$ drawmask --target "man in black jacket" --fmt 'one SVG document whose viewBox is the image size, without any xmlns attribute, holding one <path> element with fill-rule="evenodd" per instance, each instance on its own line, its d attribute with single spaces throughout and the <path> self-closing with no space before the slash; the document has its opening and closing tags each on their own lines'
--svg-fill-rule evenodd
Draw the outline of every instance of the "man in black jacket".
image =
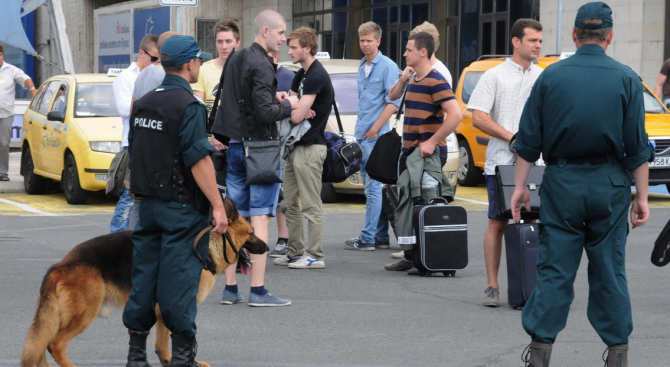
<svg viewBox="0 0 670 367">
<path fill-rule="evenodd" d="M 277 12 L 270 10 L 264 10 L 255 18 L 254 27 L 256 36 L 255 41 L 249 48 L 235 52 L 230 57 L 224 71 L 223 94 L 228 96 L 221 100 L 220 110 L 211 131 L 219 141 L 228 142 L 227 162 L 228 168 L 226 180 L 229 197 L 233 200 L 242 216 L 249 218 L 257 236 L 267 243 L 270 218 L 275 215 L 277 204 L 280 184 L 258 185 L 247 186 L 245 182 L 247 174 L 242 139 L 264 139 L 278 136 L 276 121 L 290 117 L 292 110 L 297 107 L 298 100 L 296 96 L 289 97 L 286 92 L 277 92 L 277 82 L 275 76 L 276 66 L 268 55 L 269 51 L 278 51 L 280 45 L 286 41 L 286 26 L 284 18 Z M 266 290 L 264 286 L 264 277 L 267 254 L 255 256 L 252 272 L 251 288 L 249 306 L 289 306 L 291 301 L 280 298 Z M 226 290 L 234 294 L 236 298 L 233 303 L 243 302 L 244 298 L 239 293 L 236 285 L 228 285 L 234 282 L 227 281 Z"/>
</svg>

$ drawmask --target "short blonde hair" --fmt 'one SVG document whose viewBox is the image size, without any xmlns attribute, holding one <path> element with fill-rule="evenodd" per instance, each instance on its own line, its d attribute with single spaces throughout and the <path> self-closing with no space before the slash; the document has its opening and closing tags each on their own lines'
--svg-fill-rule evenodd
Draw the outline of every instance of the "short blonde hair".
<svg viewBox="0 0 670 367">
<path fill-rule="evenodd" d="M 371 21 L 361 24 L 358 30 L 359 37 L 364 35 L 373 34 L 376 40 L 382 39 L 381 38 L 382 34 L 382 30 L 380 26 L 377 24 Z"/>
<path fill-rule="evenodd" d="M 431 23 L 425 20 L 422 24 L 418 25 L 410 32 L 410 36 L 421 32 L 425 32 L 433 37 L 435 46 L 434 51 L 437 51 L 439 44 L 439 33 L 436 27 Z"/>
</svg>

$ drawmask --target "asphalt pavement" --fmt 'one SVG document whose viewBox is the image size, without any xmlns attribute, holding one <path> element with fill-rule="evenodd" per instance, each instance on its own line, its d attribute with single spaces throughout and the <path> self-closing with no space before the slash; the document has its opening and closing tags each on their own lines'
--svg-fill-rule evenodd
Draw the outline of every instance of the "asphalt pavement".
<svg viewBox="0 0 670 367">
<path fill-rule="evenodd" d="M 454 278 L 409 276 L 405 273 L 384 271 L 383 265 L 392 261 L 389 254 L 399 250 L 394 242 L 391 250 L 363 252 L 345 250 L 342 246 L 345 239 L 357 236 L 364 219 L 364 202 L 360 197 L 348 196 L 343 203 L 326 205 L 326 224 L 324 243 L 326 270 L 299 270 L 276 266 L 270 261 L 267 266 L 266 287 L 278 295 L 292 300 L 292 306 L 277 308 L 253 308 L 243 304 L 224 306 L 219 303 L 224 281 L 220 278 L 210 296 L 198 309 L 198 358 L 215 366 L 338 366 L 522 366 L 521 353 L 530 340 L 520 325 L 521 312 L 507 307 L 506 268 L 504 254 L 499 276 L 502 308 L 492 309 L 481 306 L 486 280 L 482 243 L 486 224 L 485 188 L 460 188 L 457 202 L 468 209 L 470 264 Z M 13 193 L 0 196 L 0 243 L 2 250 L 0 261 L 0 323 L 6 332 L 0 333 L 0 367 L 18 365 L 26 332 L 33 318 L 41 281 L 48 267 L 61 259 L 75 244 L 108 232 L 115 201 L 96 194 L 88 206 L 68 206 L 60 193 L 38 196 Z M 631 231 L 628 238 L 627 271 L 633 306 L 635 328 L 630 340 L 630 366 L 670 366 L 669 268 L 655 268 L 649 260 L 654 240 L 670 216 L 666 197 L 652 197 L 652 217 L 645 227 Z M 552 366 L 602 366 L 601 356 L 605 348 L 586 318 L 588 291 L 586 275 L 587 260 L 584 256 L 575 285 L 575 297 L 566 329 L 559 335 L 552 358 Z M 128 338 L 121 320 L 121 310 L 117 309 L 107 318 L 97 318 L 88 330 L 72 341 L 67 355 L 79 366 L 125 366 Z M 238 275 L 238 283 L 244 296 L 248 297 L 250 277 Z M 277 238 L 274 220 L 269 234 L 272 242 Z M 159 367 L 158 359 L 150 352 L 150 363 Z"/>
</svg>

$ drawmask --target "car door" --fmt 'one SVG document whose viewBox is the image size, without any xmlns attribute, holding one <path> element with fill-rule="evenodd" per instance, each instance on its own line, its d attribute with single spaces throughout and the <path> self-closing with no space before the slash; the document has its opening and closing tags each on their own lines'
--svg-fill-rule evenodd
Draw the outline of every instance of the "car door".
<svg viewBox="0 0 670 367">
<path fill-rule="evenodd" d="M 47 115 L 46 127 L 43 148 L 43 159 L 47 172 L 60 175 L 63 169 L 64 149 L 65 145 L 64 136 L 66 123 L 68 120 L 66 117 L 65 122 L 49 120 Z M 51 106 L 49 112 L 57 111 L 62 113 L 64 117 L 72 114 L 68 110 L 70 89 L 68 81 L 54 81 L 53 84 L 57 85 Z"/>
<path fill-rule="evenodd" d="M 44 90 L 34 111 L 31 111 L 28 122 L 28 129 L 27 134 L 33 162 L 35 169 L 41 171 L 47 171 L 43 153 L 45 149 L 45 142 L 44 138 L 46 134 L 47 127 L 46 123 L 47 121 L 46 116 L 51 105 L 54 93 L 60 84 L 54 81 L 50 81 L 44 86 Z"/>
</svg>

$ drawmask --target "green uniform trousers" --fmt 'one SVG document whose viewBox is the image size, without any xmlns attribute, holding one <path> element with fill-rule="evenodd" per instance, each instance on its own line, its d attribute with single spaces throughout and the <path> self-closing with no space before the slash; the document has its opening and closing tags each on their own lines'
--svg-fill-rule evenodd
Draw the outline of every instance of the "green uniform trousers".
<svg viewBox="0 0 670 367">
<path fill-rule="evenodd" d="M 552 344 L 561 330 L 565 327 L 574 292 L 573 285 L 584 249 L 589 262 L 588 267 L 589 294 L 587 314 L 590 322 L 606 345 L 626 344 L 633 328 L 630 303 L 625 268 L 625 249 L 628 226 L 627 214 L 631 201 L 631 178 L 618 162 L 599 164 L 566 164 L 565 160 L 559 160 L 558 164 L 546 167 L 540 193 L 541 200 L 540 225 L 537 264 L 537 286 L 523 310 L 523 327 L 534 341 Z"/>
<path fill-rule="evenodd" d="M 193 244 L 198 233 L 208 225 L 207 216 L 189 205 L 147 196 L 143 196 L 139 221 L 132 235 L 133 246 L 132 289 L 123 314 L 123 322 L 128 329 L 136 331 L 149 331 L 156 322 L 155 305 L 159 304 L 164 324 L 173 333 L 189 336 L 196 335 L 195 319 L 197 312 L 196 296 L 198 292 L 201 273 L 204 267 L 193 252 Z M 209 236 L 204 235 L 198 245 L 198 253 L 204 258 L 208 256 Z"/>
</svg>

